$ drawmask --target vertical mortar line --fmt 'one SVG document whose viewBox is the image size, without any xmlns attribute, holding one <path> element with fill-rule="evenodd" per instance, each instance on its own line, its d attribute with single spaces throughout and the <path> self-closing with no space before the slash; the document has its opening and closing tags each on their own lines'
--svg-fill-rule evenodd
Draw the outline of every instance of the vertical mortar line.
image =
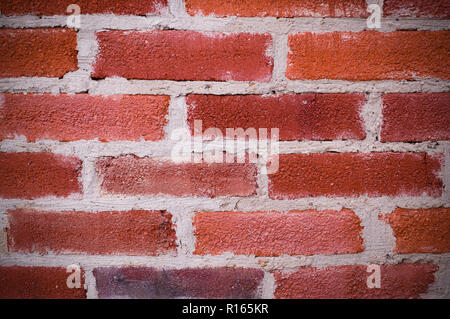
<svg viewBox="0 0 450 319">
<path fill-rule="evenodd" d="M 94 30 L 83 29 L 83 19 L 88 18 L 82 16 L 80 28 L 77 33 L 77 45 L 76 47 L 78 51 L 77 59 L 78 63 L 78 70 L 66 74 L 63 78 L 66 87 L 68 88 L 69 92 L 87 92 L 90 86 L 91 79 L 90 75 L 92 71 L 92 64 L 97 53 L 98 47 Z"/>
<path fill-rule="evenodd" d="M 260 296 L 264 299 L 274 299 L 274 295 L 276 286 L 275 283 L 275 279 L 273 273 L 266 271 L 264 271 L 264 275 L 262 285 L 262 296 Z"/>
<path fill-rule="evenodd" d="M 258 152 L 258 161 L 256 165 L 257 167 L 257 180 L 256 178 L 257 186 L 257 194 L 256 196 L 264 198 L 268 198 L 269 178 L 267 172 L 267 164 L 268 160 L 266 154 L 262 154 L 261 152 Z"/>
<path fill-rule="evenodd" d="M 6 214 L 6 209 L 1 208 L 3 209 L 0 209 L 0 254 L 8 253 L 6 228 L 8 227 L 8 222 Z"/>
<path fill-rule="evenodd" d="M 194 214 L 192 211 L 186 211 L 182 206 L 170 209 L 169 211 L 172 215 L 172 221 L 176 227 L 177 257 L 184 258 L 191 255 L 195 248 L 195 239 L 193 233 L 192 219 Z M 170 99 L 168 117 L 168 121 L 165 128 L 166 136 L 164 142 L 168 147 L 169 157 L 172 148 L 176 142 L 171 140 L 171 134 L 176 130 L 188 130 L 187 119 L 187 109 L 185 96 L 179 95 L 171 95 Z"/>
<path fill-rule="evenodd" d="M 382 119 L 382 93 L 370 93 L 366 95 L 367 99 L 365 104 L 362 109 L 361 114 L 364 124 L 366 134 L 366 138 L 364 141 L 371 150 L 374 145 L 380 141 L 380 134 Z"/>
<path fill-rule="evenodd" d="M 385 203 L 381 201 L 372 207 L 368 206 L 361 207 L 360 205 L 354 210 L 361 220 L 361 223 L 364 227 L 363 232 L 363 236 L 365 248 L 364 252 L 371 258 L 382 257 L 392 253 L 396 240 L 393 234 L 391 227 L 383 221 L 378 219 L 379 214 L 390 213 L 395 207 Z M 363 120 L 366 137 L 362 144 L 364 151 L 370 152 L 376 149 L 376 144 L 380 142 L 380 133 L 382 121 L 382 92 L 373 92 L 366 94 L 366 102 L 363 107 L 361 112 L 361 116 Z"/>
<path fill-rule="evenodd" d="M 287 65 L 287 43 L 288 39 L 286 34 L 270 33 L 272 37 L 272 43 L 271 54 L 273 58 L 273 72 L 271 82 L 272 89 L 285 89 L 287 82 L 285 76 Z M 258 147 L 257 177 L 257 196 L 259 197 L 268 198 L 268 189 L 269 179 L 267 173 L 268 154 L 262 153 L 259 144 Z M 267 141 L 258 140 L 262 142 L 268 143 L 271 137 L 267 136 Z M 273 128 L 268 128 L 266 129 L 270 130 Z M 269 130 L 267 134 L 270 134 Z"/>
<path fill-rule="evenodd" d="M 181 207 L 179 208 L 173 208 L 168 212 L 172 214 L 172 221 L 176 228 L 177 255 L 177 257 L 183 259 L 188 258 L 194 254 L 195 249 L 195 245 L 196 239 L 194 233 L 193 219 L 196 211 L 186 211 Z"/>
<path fill-rule="evenodd" d="M 186 12 L 184 0 L 168 0 L 168 5 L 170 14 L 171 14 L 175 17 L 184 17 L 188 16 L 187 12 Z"/>
<path fill-rule="evenodd" d="M 273 69 L 272 82 L 273 85 L 286 85 L 287 81 L 285 75 L 287 68 L 288 41 L 288 35 L 286 34 L 271 33 L 273 43 L 272 46 L 272 53 L 274 65 Z"/>
<path fill-rule="evenodd" d="M 440 298 L 445 299 L 450 299 L 450 257 L 447 253 L 446 255 L 438 255 L 439 257 L 437 261 L 430 261 L 439 267 L 438 271 L 434 273 L 435 281 L 429 287 L 427 292 L 420 295 L 421 298 L 426 299 L 436 299 Z"/>
<path fill-rule="evenodd" d="M 172 148 L 177 144 L 182 142 L 179 140 L 172 140 L 172 133 L 179 131 L 188 131 L 187 116 L 187 111 L 186 100 L 185 96 L 179 95 L 171 95 L 170 98 L 169 107 L 166 126 L 164 127 L 164 131 L 166 135 L 162 143 L 164 145 L 166 156 L 171 157 Z M 180 138 L 179 134 L 175 134 L 174 138 Z"/>
<path fill-rule="evenodd" d="M 83 29 L 83 20 L 88 17 L 82 17 L 81 22 L 81 27 L 77 34 L 78 66 L 79 70 L 72 75 L 77 76 L 73 81 L 82 81 L 82 91 L 89 91 L 91 84 L 91 79 L 92 65 L 98 50 L 98 45 L 94 30 Z M 83 193 L 83 199 L 92 199 L 98 197 L 97 177 L 95 170 L 95 158 L 89 156 L 89 155 L 77 154 L 82 161 L 82 169 L 81 174 Z M 80 265 L 85 273 L 85 281 L 86 295 L 88 299 L 94 299 L 98 298 L 95 279 L 93 275 L 93 271 L 92 267 L 83 265 L 81 262 Z M 69 77 L 68 80 L 70 86 L 73 80 Z"/>
<path fill-rule="evenodd" d="M 165 140 L 170 142 L 170 136 L 173 131 L 180 129 L 188 129 L 187 118 L 187 112 L 186 97 L 183 95 L 171 95 L 170 98 L 168 114 L 168 120 L 165 128 L 164 129 L 166 136 Z"/>
<path fill-rule="evenodd" d="M 77 34 L 77 43 L 78 55 L 79 69 L 84 72 L 90 81 L 90 73 L 92 70 L 92 63 L 98 50 L 98 46 L 96 37 L 95 32 L 97 31 L 90 29 L 85 29 L 81 28 Z M 80 21 L 83 23 L 83 20 Z"/>
<path fill-rule="evenodd" d="M 94 199 L 100 196 L 98 180 L 96 169 L 96 158 L 88 156 L 81 156 L 83 162 L 82 166 L 82 170 L 81 174 L 83 191 L 83 199 Z"/>
<path fill-rule="evenodd" d="M 394 250 L 396 240 L 390 225 L 379 219 L 379 214 L 383 215 L 392 211 L 395 207 L 384 207 L 380 202 L 380 205 L 375 205 L 373 208 L 368 205 L 360 208 L 354 208 L 353 210 L 361 220 L 361 224 L 363 227 L 362 235 L 364 242 L 364 249 L 363 254 L 367 255 L 371 259 L 373 258 L 377 260 L 384 260 L 385 256 L 393 253 L 393 248 Z"/>
<path fill-rule="evenodd" d="M 93 70 L 93 65 L 95 61 L 99 49 L 98 44 L 96 33 L 97 31 L 93 29 L 85 29 L 81 28 L 77 35 L 77 48 L 79 51 L 78 55 L 79 67 L 79 72 L 83 74 L 83 78 L 87 81 L 87 85 L 86 89 L 91 95 L 91 87 L 97 84 L 91 78 L 91 74 Z M 81 27 L 83 27 L 83 19 L 81 21 Z M 82 17 L 85 19 L 88 17 Z"/>
</svg>

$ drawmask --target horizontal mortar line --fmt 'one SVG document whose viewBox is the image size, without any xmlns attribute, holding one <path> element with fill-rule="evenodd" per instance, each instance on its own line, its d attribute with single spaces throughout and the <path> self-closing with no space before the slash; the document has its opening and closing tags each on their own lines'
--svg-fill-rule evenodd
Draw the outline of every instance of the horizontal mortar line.
<svg viewBox="0 0 450 319">
<path fill-rule="evenodd" d="M 257 142 L 269 147 L 268 151 L 263 147 L 257 149 L 256 153 L 262 156 L 277 154 L 305 154 L 328 153 L 381 153 L 385 152 L 408 153 L 426 153 L 430 155 L 445 153 L 450 150 L 450 141 L 406 143 L 402 142 L 389 142 L 385 143 L 362 140 L 304 141 L 278 141 L 278 150 L 270 150 L 269 140 L 253 140 L 250 145 L 242 141 L 229 139 L 207 141 L 200 143 L 203 149 L 210 148 L 227 150 L 227 154 L 235 154 L 242 149 L 244 151 L 254 150 Z M 134 155 L 140 157 L 148 157 L 146 156 L 170 160 L 174 145 L 188 147 L 192 145 L 192 149 L 198 149 L 199 143 L 179 142 L 166 139 L 160 142 L 142 141 L 138 142 L 128 141 L 101 142 L 97 140 L 84 140 L 68 142 L 61 142 L 53 140 L 43 140 L 35 142 L 27 142 L 23 136 L 12 140 L 6 139 L 0 142 L 0 152 L 50 152 L 65 155 L 74 155 L 83 158 L 115 157 L 123 155 Z M 233 152 L 225 147 L 227 142 L 236 147 Z M 269 135 L 272 128 L 266 128 Z"/>
<path fill-rule="evenodd" d="M 31 77 L 11 78 L 0 79 L 0 92 L 37 93 L 78 93 L 87 91 L 93 95 L 133 94 L 131 95 L 146 94 L 180 95 L 193 94 L 233 95 L 246 94 L 259 94 L 266 95 L 294 93 L 400 93 L 427 92 L 450 92 L 450 80 L 428 79 L 413 81 L 395 81 L 391 80 L 369 81 L 318 80 L 287 80 L 279 82 L 246 82 L 230 81 L 226 82 L 204 81 L 141 80 L 137 80 L 114 77 L 100 80 L 83 79 L 81 85 L 74 85 L 73 80 L 70 74 L 69 77 L 60 79 L 54 78 Z"/>
<path fill-rule="evenodd" d="M 278 270 L 291 270 L 302 266 L 319 267 L 360 264 L 364 265 L 373 264 L 389 264 L 394 265 L 408 262 L 415 263 L 424 263 L 428 262 L 439 263 L 450 258 L 450 254 L 414 254 L 400 255 L 392 254 L 374 255 L 368 252 L 354 254 L 330 255 L 295 256 L 286 255 L 275 257 L 256 257 L 252 255 L 236 255 L 229 253 L 216 256 L 201 256 L 197 255 L 189 256 L 139 256 L 117 255 L 59 255 L 51 253 L 46 255 L 18 253 L 1 254 L 0 265 L 5 266 L 13 266 L 17 265 L 30 266 L 64 267 L 73 264 L 78 264 L 89 268 L 119 266 L 148 266 L 160 269 L 175 268 L 173 269 L 216 267 L 229 267 L 260 268 L 267 271 Z"/>
<path fill-rule="evenodd" d="M 414 209 L 427 208 L 450 207 L 450 203 L 443 197 L 437 198 L 426 196 L 390 196 L 370 197 L 366 196 L 352 197 L 308 197 L 296 199 L 273 199 L 258 196 L 248 197 L 219 197 L 215 198 L 201 197 L 145 196 L 134 196 L 116 196 L 81 198 L 56 198 L 52 197 L 37 199 L 0 199 L 0 211 L 19 209 L 31 209 L 55 211 L 69 211 L 73 210 L 89 212 L 147 210 L 155 210 L 180 211 L 181 206 L 186 212 L 225 211 L 240 211 L 244 212 L 269 211 L 310 210 L 324 210 L 328 209 L 339 210 L 346 208 L 354 210 L 377 210 L 381 213 L 389 213 L 398 207 Z"/>
<path fill-rule="evenodd" d="M 445 152 L 445 150 L 449 148 L 448 141 L 432 142 L 405 143 L 403 142 L 388 142 L 384 143 L 380 142 L 362 141 L 294 141 L 290 142 L 279 142 L 279 154 L 294 154 L 299 153 L 303 154 L 324 153 L 330 152 L 337 153 L 355 152 L 362 153 L 400 152 L 398 153 L 408 152 L 434 154 L 439 154 Z"/>
<path fill-rule="evenodd" d="M 368 30 L 367 19 L 361 18 L 323 18 L 305 17 L 287 18 L 265 17 L 227 17 L 223 18 L 211 17 L 192 16 L 174 17 L 169 15 L 155 16 L 112 15 L 108 14 L 102 15 L 80 15 L 80 30 L 102 30 L 106 29 L 121 30 L 160 30 L 169 29 L 198 31 L 227 32 L 274 33 L 282 34 L 300 32 L 362 31 Z M 382 18 L 381 23 L 381 28 L 376 30 L 382 32 L 388 32 L 398 30 L 449 30 L 449 20 L 433 19 L 399 18 Z M 0 26 L 11 28 L 50 27 L 67 27 L 67 15 L 47 16 L 35 16 L 31 15 L 17 16 L 2 16 L 0 18 Z"/>
<path fill-rule="evenodd" d="M 337 80 L 313 80 L 273 82 L 262 83 L 260 82 L 239 82 L 235 81 L 223 82 L 195 81 L 144 80 L 129 80 L 122 78 L 108 78 L 103 80 L 92 81 L 89 91 L 92 94 L 141 94 L 145 93 L 176 94 L 187 94 L 191 93 L 224 95 L 228 94 L 232 95 L 241 94 L 261 94 L 312 93 L 355 93 L 378 92 L 382 93 L 399 92 L 446 92 L 450 91 L 450 81 L 437 79 L 430 80 L 408 81 L 362 81 L 356 82 Z"/>
</svg>

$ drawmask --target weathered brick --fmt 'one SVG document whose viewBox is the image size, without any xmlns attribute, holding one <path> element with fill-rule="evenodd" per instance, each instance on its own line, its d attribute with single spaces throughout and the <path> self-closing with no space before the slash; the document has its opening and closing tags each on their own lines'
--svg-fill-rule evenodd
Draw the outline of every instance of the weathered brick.
<svg viewBox="0 0 450 319">
<path fill-rule="evenodd" d="M 227 196 L 249 196 L 256 193 L 256 168 L 254 164 L 244 163 L 175 163 L 170 161 L 146 157 L 140 158 L 133 156 L 121 156 L 117 158 L 102 158 L 97 161 L 97 171 L 101 179 L 101 189 L 103 193 L 134 195 L 160 195 L 183 196 L 204 196 L 208 197 Z"/>
<path fill-rule="evenodd" d="M 39 29 L 0 29 L 0 77 L 60 77 L 69 72 L 77 70 L 78 66 L 76 45 L 77 47 L 76 33 L 74 30 L 59 28 L 43 28 Z"/>
<path fill-rule="evenodd" d="M 240 33 L 227 35 L 220 33 L 203 33 L 191 31 L 169 31 L 114 31 L 98 32 L 99 52 L 94 65 L 93 78 L 101 78 L 117 76 L 131 79 L 192 80 L 225 81 L 231 80 L 242 81 L 270 81 L 273 65 L 273 59 L 266 54 L 272 44 L 271 36 L 267 34 L 258 34 Z"/>
<path fill-rule="evenodd" d="M 367 5 L 365 0 L 331 0 L 326 1 L 320 0 L 305 0 L 301 1 L 289 0 L 248 0 L 244 1 L 234 0 L 185 0 L 187 12 L 191 15 L 212 15 L 221 17 L 230 16 L 238 16 L 251 17 L 258 16 L 263 17 L 267 16 L 284 17 L 366 17 L 367 13 L 366 9 Z"/>
<path fill-rule="evenodd" d="M 67 7 L 73 3 L 77 4 L 80 8 L 82 14 L 105 14 L 128 15 L 136 15 L 159 14 L 167 10 L 167 0 L 148 0 L 144 1 L 138 0 L 98 0 L 94 1 L 90 0 L 78 0 L 75 2 L 72 0 L 39 0 L 35 1 L 25 0 L 3 0 L 0 4 L 0 10 L 2 14 L 7 16 L 31 14 L 34 15 L 62 15 L 67 14 Z"/>
<path fill-rule="evenodd" d="M 66 282 L 71 273 L 67 271 L 65 267 L 44 267 L 0 266 L 0 298 L 5 299 L 82 299 L 86 298 L 86 291 L 84 288 L 84 272 L 81 268 L 81 288 L 68 288 Z"/>
<path fill-rule="evenodd" d="M 66 141 L 98 139 L 102 141 L 130 140 L 138 141 L 142 138 L 146 140 L 156 141 L 164 137 L 164 127 L 167 122 L 169 96 L 131 95 L 95 96 L 84 94 L 71 95 L 29 94 L 25 95 L 19 94 L 1 94 L 2 107 L 0 109 L 0 115 L 3 119 L 0 124 L 0 139 L 13 138 L 17 135 L 26 137 L 28 141 L 34 142 L 38 140 L 47 139 Z"/>
<path fill-rule="evenodd" d="M 260 288 L 264 274 L 262 270 L 247 268 L 196 268 L 174 269 L 160 269 L 140 267 L 135 267 L 115 268 L 98 268 L 94 269 L 94 274 L 99 298 L 168 298 L 259 298 L 261 295 Z"/>
<path fill-rule="evenodd" d="M 383 111 L 382 109 L 383 120 L 381 130 L 381 140 L 384 142 L 397 142 L 395 141 L 410 142 L 450 140 L 450 93 L 420 93 L 400 94 L 396 93 L 383 95 Z"/>
<path fill-rule="evenodd" d="M 398 208 L 392 213 L 379 218 L 386 221 L 392 227 L 396 242 L 395 252 L 400 254 L 419 253 L 446 253 L 450 252 L 450 208 L 416 209 L 408 209 Z"/>
<path fill-rule="evenodd" d="M 381 277 L 380 288 L 368 288 L 367 283 L 367 279 L 372 273 L 367 271 L 367 266 L 361 265 L 333 266 L 322 268 L 303 267 L 294 272 L 287 274 L 283 274 L 279 272 L 274 273 L 276 286 L 275 297 L 281 299 L 299 298 L 312 299 L 342 299 L 346 298 L 357 299 L 393 299 L 420 298 L 420 294 L 427 292 L 428 288 L 435 280 L 434 274 L 439 268 L 433 264 L 399 264 L 395 265 L 380 265 L 380 271 Z"/>
<path fill-rule="evenodd" d="M 274 174 L 269 175 L 269 194 L 271 198 L 282 199 L 291 199 L 295 198 L 324 196 L 337 197 L 354 197 L 366 195 L 370 197 L 385 196 L 398 196 L 402 195 L 415 196 L 425 195 L 439 197 L 442 193 L 442 181 L 438 175 L 441 167 L 442 155 L 431 156 L 423 153 L 326 153 L 324 154 L 280 154 L 279 159 L 279 170 Z"/>
<path fill-rule="evenodd" d="M 356 253 L 364 250 L 361 221 L 353 211 L 346 209 L 340 211 L 301 211 L 279 212 L 208 212 L 196 213 L 194 220 L 196 243 L 195 253 L 203 255 L 208 254 L 216 255 L 227 252 L 244 255 L 269 256 L 279 256 L 284 254 L 293 255 L 335 254 Z"/>
<path fill-rule="evenodd" d="M 7 213 L 9 224 L 8 233 L 8 250 L 12 252 L 25 252 L 29 253 L 36 252 L 42 254 L 50 252 L 60 254 L 86 253 L 91 254 L 158 255 L 168 253 L 174 253 L 176 249 L 176 237 L 174 228 L 171 221 L 171 215 L 160 211 L 96 212 L 97 213 L 68 211 L 61 212 L 28 210 L 14 210 Z"/>
<path fill-rule="evenodd" d="M 406 17 L 429 18 L 450 19 L 450 2 L 447 0 L 384 0 L 383 5 L 383 12 L 385 17 Z"/>
<path fill-rule="evenodd" d="M 47 153 L 0 153 L 0 197 L 5 198 L 22 198 L 29 199 L 48 196 L 66 197 L 72 194 L 78 194 L 82 192 L 82 188 L 80 180 L 81 169 L 82 165 L 80 160 L 76 157 Z"/>
<path fill-rule="evenodd" d="M 447 61 L 450 50 L 450 31 L 406 31 L 388 32 L 364 31 L 360 32 L 301 33 L 289 35 L 289 47 L 291 52 L 288 56 L 288 64 L 286 76 L 291 79 L 323 79 L 356 81 L 379 80 L 414 80 L 418 78 L 430 78 L 450 79 L 450 69 L 442 66 L 443 61 Z"/>
<path fill-rule="evenodd" d="M 246 130 L 250 128 L 267 128 L 270 139 L 270 128 L 279 128 L 279 140 L 323 140 L 346 139 L 365 139 L 365 134 L 363 122 L 360 116 L 360 112 L 365 100 L 364 94 L 290 94 L 278 96 L 265 97 L 258 95 L 239 95 L 227 96 L 205 95 L 190 95 L 185 99 L 188 106 L 188 123 L 194 133 L 194 120 L 202 120 L 203 131 L 209 128 L 219 128 L 225 137 L 227 128 L 242 128 Z"/>
</svg>

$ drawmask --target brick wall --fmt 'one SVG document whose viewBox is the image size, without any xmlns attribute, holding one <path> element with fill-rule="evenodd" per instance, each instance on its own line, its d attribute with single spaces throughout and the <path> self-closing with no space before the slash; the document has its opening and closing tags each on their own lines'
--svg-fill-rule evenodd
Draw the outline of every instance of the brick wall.
<svg viewBox="0 0 450 319">
<path fill-rule="evenodd" d="M 450 298 L 450 6 L 448 1 L 391 0 L 375 1 L 383 9 L 380 29 L 368 29 L 368 3 L 364 0 L 304 1 L 272 0 L 22 1 L 1 1 L 0 65 L 0 298 L 95 298 L 122 297 L 159 298 Z M 171 155 L 176 144 L 171 136 L 181 128 L 195 135 L 195 121 L 202 120 L 205 137 L 209 127 L 224 133 L 227 128 L 279 128 L 279 168 L 272 174 L 266 174 L 270 159 L 257 152 L 257 161 L 250 162 L 251 148 L 245 162 L 176 162 Z M 68 288 L 66 266 L 80 266 L 81 288 Z M 68 23 L 66 9 L 73 2 L 81 8 L 80 26 L 74 28 Z M 369 265 L 380 265 L 380 287 L 368 287 Z M 231 151 L 222 158 L 236 157 Z"/>
</svg>

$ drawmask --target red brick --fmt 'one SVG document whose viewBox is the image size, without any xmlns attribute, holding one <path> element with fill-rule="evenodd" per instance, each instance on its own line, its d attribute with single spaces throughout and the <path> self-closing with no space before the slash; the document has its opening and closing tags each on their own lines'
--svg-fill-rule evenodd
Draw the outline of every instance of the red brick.
<svg viewBox="0 0 450 319">
<path fill-rule="evenodd" d="M 393 142 L 397 141 L 410 142 L 450 140 L 450 93 L 413 93 L 411 94 L 388 94 L 383 96 L 383 121 L 381 131 L 381 140 L 384 142 Z"/>
<path fill-rule="evenodd" d="M 75 193 L 81 193 L 82 189 L 80 178 L 82 164 L 80 160 L 76 157 L 47 153 L 0 153 L 0 197 L 5 198 L 21 198 L 30 199 L 48 196 L 65 197 Z"/>
<path fill-rule="evenodd" d="M 400 254 L 419 253 L 446 253 L 450 252 L 450 208 L 416 209 L 409 209 L 397 208 L 394 212 L 383 217 L 380 215 L 380 219 L 385 220 L 392 227 L 396 241 L 395 252 Z"/>
<path fill-rule="evenodd" d="M 337 266 L 322 268 L 303 267 L 293 273 L 285 274 L 276 271 L 275 276 L 276 285 L 275 298 L 284 299 L 293 299 L 297 298 L 314 299 L 343 299 L 347 298 L 356 299 L 395 299 L 420 298 L 420 294 L 427 292 L 428 288 L 435 280 L 434 274 L 439 268 L 433 264 L 399 264 L 395 265 L 381 265 L 380 268 L 381 279 L 380 288 L 375 288 L 369 289 L 367 286 L 367 279 L 372 273 L 367 271 L 367 266 L 362 265 Z"/>
<path fill-rule="evenodd" d="M 25 210 L 14 210 L 7 213 L 9 224 L 7 231 L 8 241 L 8 250 L 12 252 L 24 252 L 29 253 L 36 252 L 43 254 L 50 252 L 61 254 L 81 253 L 94 254 L 158 255 L 176 251 L 176 237 L 174 228 L 172 224 L 170 215 L 163 211 L 95 212 L 97 213 L 66 211 L 62 212 Z"/>
<path fill-rule="evenodd" d="M 0 109 L 0 115 L 3 119 L 0 124 L 0 139 L 14 138 L 15 135 L 24 136 L 31 142 L 43 139 L 50 139 L 62 141 L 87 140 L 98 138 L 102 141 L 109 141 L 126 140 L 139 141 L 141 138 L 154 141 L 162 139 L 165 134 L 163 129 L 167 121 L 169 96 L 131 95 L 101 96 L 91 96 L 86 94 L 72 95 L 55 95 L 45 94 L 41 95 L 31 94 L 26 95 L 18 94 L 2 94 L 3 105 Z"/>
<path fill-rule="evenodd" d="M 364 95 L 360 94 L 290 94 L 278 96 L 265 97 L 258 95 L 240 95 L 226 96 L 204 95 L 189 95 L 186 100 L 188 107 L 188 120 L 192 133 L 194 132 L 194 120 L 202 120 L 203 131 L 209 128 L 219 128 L 225 137 L 226 128 L 241 128 L 245 129 L 252 128 L 266 128 L 270 139 L 270 128 L 279 128 L 280 140 L 323 140 L 346 139 L 365 139 L 364 126 L 360 114 L 361 108 L 365 101 Z"/>
<path fill-rule="evenodd" d="M 68 288 L 66 282 L 71 273 L 66 271 L 66 268 L 60 267 L 44 267 L 0 266 L 0 298 L 5 299 L 82 299 L 86 298 L 86 291 L 84 288 L 84 271 L 81 272 L 81 288 Z"/>
<path fill-rule="evenodd" d="M 99 268 L 93 269 L 99 298 L 137 298 L 141 299 L 154 298 L 219 298 L 223 299 L 234 298 L 261 298 L 260 288 L 264 274 L 262 270 L 247 268 L 195 268 L 173 269 L 160 269 L 140 267 L 128 267 L 122 268 L 113 267 L 109 268 Z"/>
<path fill-rule="evenodd" d="M 20 77 L 24 76 L 51 77 L 61 77 L 67 73 L 78 69 L 76 32 L 74 30 L 58 28 L 40 29 L 0 29 L 0 77 Z"/>
<path fill-rule="evenodd" d="M 333 32 L 317 34 L 313 33 L 297 33 L 289 36 L 289 46 L 291 52 L 288 56 L 288 65 L 286 75 L 289 79 L 323 79 L 356 81 L 377 80 L 413 80 L 417 78 L 433 78 L 450 79 L 450 69 L 443 66 L 443 61 L 447 61 L 450 48 L 450 31 L 409 31 L 387 32 L 365 31 L 363 32 Z"/>
<path fill-rule="evenodd" d="M 265 54 L 271 46 L 271 36 L 267 34 L 253 34 L 243 33 L 226 35 L 222 33 L 204 33 L 188 31 L 108 31 L 96 33 L 99 43 L 99 53 L 96 59 L 92 76 L 96 78 L 103 78 L 116 76 L 133 79 L 190 80 L 205 80 L 226 81 L 230 80 L 243 81 L 270 81 L 272 71 L 273 59 Z"/>
<path fill-rule="evenodd" d="M 384 0 L 383 7 L 384 17 L 404 17 L 431 18 L 450 19 L 450 2 L 447 0 Z"/>
<path fill-rule="evenodd" d="M 97 161 L 97 171 L 102 181 L 101 188 L 104 193 L 132 195 L 159 195 L 184 196 L 203 196 L 207 197 L 228 196 L 249 196 L 256 193 L 256 165 L 245 163 L 216 163 L 212 164 L 204 163 L 175 163 L 168 160 L 155 159 L 147 157 L 143 158 L 138 158 L 134 156 L 123 156 L 116 158 L 102 158 Z"/>
<path fill-rule="evenodd" d="M 418 196 L 425 194 L 429 196 L 438 197 L 442 195 L 442 181 L 438 176 L 442 159 L 441 155 L 432 156 L 420 153 L 372 153 L 368 154 L 356 153 L 326 153 L 324 154 L 282 154 L 279 158 L 279 169 L 277 173 L 269 175 L 269 193 L 271 198 L 282 199 L 291 199 L 305 197 L 327 196 L 334 197 L 354 197 L 366 195 L 370 197 L 385 196 L 399 196 L 403 195 Z"/>
<path fill-rule="evenodd" d="M 306 0 L 302 1 L 288 0 L 248 0 L 244 1 L 234 0 L 185 0 L 187 12 L 191 15 L 212 15 L 220 17 L 231 16 L 240 16 L 249 17 L 258 16 L 263 17 L 267 16 L 284 17 L 367 17 L 367 5 L 365 0 L 333 0 L 329 1 L 317 0 Z"/>
<path fill-rule="evenodd" d="M 358 253 L 364 250 L 361 221 L 355 213 L 347 209 L 340 211 L 311 211 L 269 212 L 204 212 L 196 214 L 194 220 L 196 243 L 196 254 L 204 255 L 209 254 L 216 255 L 227 252 L 232 252 L 236 254 L 261 256 L 300 255 Z"/>
<path fill-rule="evenodd" d="M 35 15 L 65 15 L 68 6 L 73 3 L 77 4 L 80 8 L 82 14 L 105 14 L 128 15 L 138 15 L 157 14 L 161 13 L 167 9 L 167 0 L 130 0 L 126 1 L 120 0 L 78 0 L 75 2 L 72 0 L 42 0 L 38 1 L 22 0 L 3 0 L 0 4 L 0 10 L 5 16 L 30 14 Z"/>
</svg>

